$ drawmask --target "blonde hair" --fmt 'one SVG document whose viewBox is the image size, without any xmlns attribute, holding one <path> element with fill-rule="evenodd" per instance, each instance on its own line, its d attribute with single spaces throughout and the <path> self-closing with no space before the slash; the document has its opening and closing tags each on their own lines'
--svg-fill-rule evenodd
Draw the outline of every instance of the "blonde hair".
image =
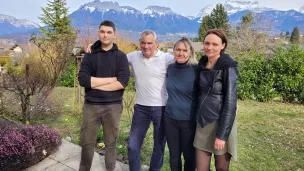
<svg viewBox="0 0 304 171">
<path fill-rule="evenodd" d="M 173 50 L 175 50 L 176 46 L 180 43 L 184 43 L 188 51 L 189 49 L 190 51 L 190 55 L 189 59 L 187 63 L 189 65 L 193 65 L 198 64 L 198 62 L 196 58 L 196 53 L 195 55 L 194 47 L 192 42 L 189 38 L 185 37 L 181 37 L 178 41 L 176 41 L 173 47 Z"/>
</svg>

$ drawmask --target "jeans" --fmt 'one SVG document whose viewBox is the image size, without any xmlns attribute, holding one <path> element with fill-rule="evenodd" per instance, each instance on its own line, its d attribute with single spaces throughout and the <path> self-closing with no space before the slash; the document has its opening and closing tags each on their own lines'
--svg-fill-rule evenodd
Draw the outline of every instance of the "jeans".
<svg viewBox="0 0 304 171">
<path fill-rule="evenodd" d="M 150 171 L 160 171 L 162 166 L 166 140 L 163 127 L 162 121 L 163 115 L 165 108 L 164 106 L 145 106 L 137 104 L 134 107 L 134 113 L 132 121 L 131 131 L 129 140 L 128 149 L 128 155 L 130 171 L 140 171 L 141 164 L 140 163 L 140 153 L 144 138 L 145 138 L 146 134 L 152 120 L 154 130 L 153 136 L 154 144 L 153 151 L 150 162 Z"/>
<path fill-rule="evenodd" d="M 182 120 L 176 120 L 165 116 L 164 119 L 164 125 L 165 133 L 168 145 L 170 156 L 170 165 L 171 171 L 182 171 L 182 165 L 181 156 L 183 153 L 184 159 L 184 171 L 195 171 L 196 167 L 196 164 L 195 149 L 193 145 L 196 127 L 196 122 L 194 121 Z"/>
<path fill-rule="evenodd" d="M 81 155 L 81 159 L 79 171 L 89 171 L 91 167 L 92 163 L 97 136 L 101 124 L 103 126 L 103 130 L 105 149 L 105 163 L 107 171 L 112 171 L 115 169 L 116 159 L 116 147 L 117 141 L 119 134 L 120 123 L 120 119 L 122 112 L 122 104 L 97 105 L 84 104 L 83 111 L 83 121 L 81 131 L 81 144 L 82 148 Z"/>
</svg>

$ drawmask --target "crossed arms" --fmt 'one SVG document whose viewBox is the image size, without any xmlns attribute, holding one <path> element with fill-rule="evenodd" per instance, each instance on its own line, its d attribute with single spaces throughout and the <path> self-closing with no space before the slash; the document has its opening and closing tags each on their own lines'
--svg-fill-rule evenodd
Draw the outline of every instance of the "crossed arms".
<svg viewBox="0 0 304 171">
<path fill-rule="evenodd" d="M 114 91 L 122 89 L 127 85 L 130 74 L 128 64 L 127 57 L 124 57 L 120 59 L 121 61 L 119 67 L 118 65 L 118 70 L 117 77 L 103 77 L 105 78 L 96 77 L 92 76 L 92 65 L 90 59 L 90 55 L 86 54 L 83 59 L 81 65 L 78 77 L 79 83 L 82 86 L 86 88 L 96 89 L 104 91 Z"/>
<path fill-rule="evenodd" d="M 97 89 L 105 91 L 114 91 L 119 90 L 124 88 L 124 87 L 118 80 L 117 82 L 117 77 L 97 78 L 99 77 L 91 77 L 91 88 L 93 89 Z"/>
</svg>

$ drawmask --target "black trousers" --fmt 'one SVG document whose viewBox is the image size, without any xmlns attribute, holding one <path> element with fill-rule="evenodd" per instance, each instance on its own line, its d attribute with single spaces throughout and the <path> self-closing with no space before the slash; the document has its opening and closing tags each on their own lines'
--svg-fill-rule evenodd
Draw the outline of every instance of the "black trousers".
<svg viewBox="0 0 304 171">
<path fill-rule="evenodd" d="M 165 116 L 164 119 L 164 125 L 165 133 L 169 150 L 170 156 L 170 165 L 171 171 L 182 171 L 182 165 L 181 156 L 183 153 L 184 161 L 184 171 L 195 171 L 196 167 L 195 149 L 193 145 L 194 136 L 195 136 L 196 123 L 195 121 L 181 120 L 176 120 Z"/>
</svg>

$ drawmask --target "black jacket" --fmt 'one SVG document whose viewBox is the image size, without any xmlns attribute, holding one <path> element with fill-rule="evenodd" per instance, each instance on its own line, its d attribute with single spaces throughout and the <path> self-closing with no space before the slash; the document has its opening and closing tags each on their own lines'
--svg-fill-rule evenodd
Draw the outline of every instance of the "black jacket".
<svg viewBox="0 0 304 171">
<path fill-rule="evenodd" d="M 91 76 L 96 77 L 102 78 L 109 77 L 117 77 L 117 80 L 126 88 L 129 78 L 130 74 L 128 61 L 125 53 L 119 50 L 115 43 L 110 50 L 106 51 L 101 48 L 101 43 L 102 42 L 98 41 L 92 45 L 92 53 L 86 53 L 82 61 L 78 77 L 79 83 L 81 86 L 85 87 L 85 103 L 92 104 L 102 104 L 117 103 L 121 103 L 124 89 L 119 90 L 115 91 L 103 91 L 95 89 L 91 89 Z"/>
<path fill-rule="evenodd" d="M 236 114 L 237 92 L 237 83 L 238 73 L 237 64 L 228 54 L 222 54 L 212 69 L 205 68 L 205 66 L 208 60 L 208 56 L 204 56 L 200 59 L 199 64 L 201 67 L 200 80 L 199 82 L 200 86 L 200 90 L 199 109 L 197 112 L 197 120 L 199 124 L 203 127 L 212 122 L 219 120 L 219 124 L 217 130 L 216 137 L 222 140 L 226 141 L 230 134 L 235 118 Z"/>
</svg>

